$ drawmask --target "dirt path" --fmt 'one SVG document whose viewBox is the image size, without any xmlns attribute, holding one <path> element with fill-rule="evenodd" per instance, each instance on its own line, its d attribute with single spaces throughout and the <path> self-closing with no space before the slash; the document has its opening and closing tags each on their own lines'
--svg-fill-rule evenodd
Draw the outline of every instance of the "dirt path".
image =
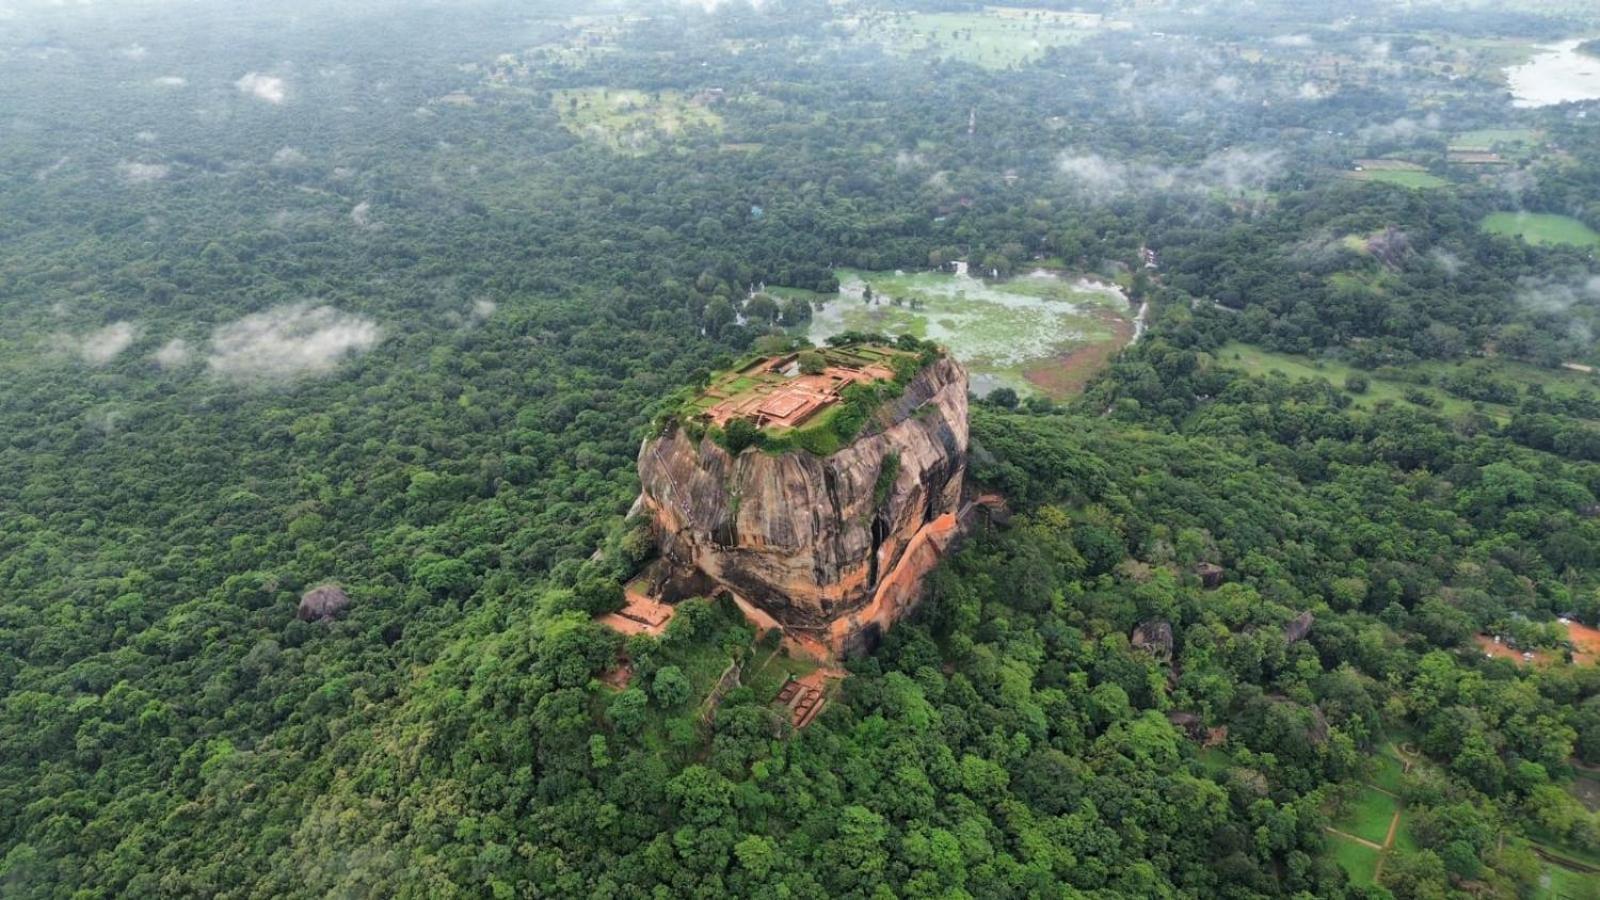
<svg viewBox="0 0 1600 900">
<path fill-rule="evenodd" d="M 1382 852 L 1384 848 L 1378 844 L 1369 840 L 1341 831 L 1330 826 L 1325 826 L 1325 830 L 1332 834 L 1339 836 L 1374 850 Z"/>
<path fill-rule="evenodd" d="M 1397 801 L 1396 808 L 1391 818 L 1384 842 L 1381 847 L 1369 841 L 1361 841 L 1365 845 L 1381 851 L 1374 869 L 1374 880 L 1380 878 L 1389 853 L 1394 846 L 1403 810 L 1398 795 L 1370 783 L 1368 787 Z M 1392 744 L 1393 750 L 1401 761 L 1403 773 L 1409 773 L 1413 764 L 1412 759 L 1396 744 Z M 1357 841 L 1361 839 L 1346 835 Z"/>
<path fill-rule="evenodd" d="M 1581 874 L 1600 874 L 1600 869 L 1582 862 L 1558 855 L 1549 851 L 1538 845 L 1529 845 L 1535 854 L 1546 861 Z"/>
</svg>

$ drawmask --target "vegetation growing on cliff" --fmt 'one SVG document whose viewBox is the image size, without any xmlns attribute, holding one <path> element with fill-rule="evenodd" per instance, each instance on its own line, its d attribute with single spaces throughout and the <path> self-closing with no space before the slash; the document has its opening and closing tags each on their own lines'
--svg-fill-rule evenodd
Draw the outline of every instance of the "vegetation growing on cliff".
<svg viewBox="0 0 1600 900">
<path fill-rule="evenodd" d="M 895 341 L 881 335 L 847 332 L 830 339 L 827 347 L 812 349 L 799 342 L 776 354 L 762 353 L 744 359 L 728 369 L 710 377 L 705 387 L 681 390 L 666 402 L 666 411 L 656 417 L 653 432 L 658 434 L 668 421 L 675 421 L 693 441 L 708 437 L 734 456 L 752 446 L 773 454 L 799 450 L 819 456 L 831 456 L 854 440 L 879 409 L 899 397 L 919 372 L 945 353 L 938 345 L 905 335 Z M 727 403 L 764 392 L 781 390 L 794 376 L 768 371 L 767 367 L 788 360 L 799 375 L 822 373 L 802 371 L 804 366 L 882 367 L 892 373 L 890 377 L 847 384 L 838 397 L 795 426 L 759 425 L 746 415 L 735 415 L 722 424 L 708 420 L 708 413 Z"/>
</svg>

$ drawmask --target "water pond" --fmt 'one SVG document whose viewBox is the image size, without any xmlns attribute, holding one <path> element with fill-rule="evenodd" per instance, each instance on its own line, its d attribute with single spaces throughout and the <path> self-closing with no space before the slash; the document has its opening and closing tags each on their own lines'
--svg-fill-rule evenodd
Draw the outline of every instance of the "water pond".
<svg viewBox="0 0 1600 900">
<path fill-rule="evenodd" d="M 1583 41 L 1575 39 L 1540 46 L 1536 55 L 1526 63 L 1508 68 L 1505 73 L 1516 107 L 1531 108 L 1600 98 L 1600 58 L 1578 50 Z"/>
</svg>

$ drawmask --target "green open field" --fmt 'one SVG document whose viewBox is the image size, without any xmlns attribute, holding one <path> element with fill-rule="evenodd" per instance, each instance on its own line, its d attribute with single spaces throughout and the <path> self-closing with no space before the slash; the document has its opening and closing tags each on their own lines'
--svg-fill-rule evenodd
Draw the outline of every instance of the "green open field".
<svg viewBox="0 0 1600 900">
<path fill-rule="evenodd" d="M 1436 401 L 1433 408 L 1448 416 L 1471 410 L 1471 404 L 1432 386 L 1420 386 L 1377 378 L 1372 373 L 1362 372 L 1341 361 L 1330 359 L 1315 359 L 1305 356 L 1272 352 L 1250 345 L 1234 342 L 1226 345 L 1217 352 L 1216 359 L 1224 366 L 1242 369 L 1254 375 L 1265 375 L 1276 372 L 1293 379 L 1324 379 L 1341 390 L 1348 375 L 1358 373 L 1368 378 L 1369 388 L 1364 394 L 1351 394 L 1354 407 L 1369 409 L 1381 402 L 1406 403 L 1405 396 L 1408 391 L 1417 390 Z"/>
<path fill-rule="evenodd" d="M 604 88 L 584 88 L 554 91 L 551 104 L 559 115 L 564 127 L 582 139 L 604 145 L 620 153 L 642 155 L 660 149 L 694 131 L 720 132 L 722 119 L 709 108 L 695 103 L 681 92 L 669 90 L 650 92 Z"/>
<path fill-rule="evenodd" d="M 1350 879 L 1351 884 L 1358 886 L 1369 886 L 1375 883 L 1376 867 L 1381 856 L 1381 852 L 1336 835 L 1329 835 L 1329 855 L 1344 868 Z"/>
<path fill-rule="evenodd" d="M 1131 337 L 1131 318 L 1126 297 L 1113 285 L 1041 272 L 996 282 L 941 272 L 869 272 L 838 270 L 841 291 L 814 314 L 809 330 L 810 340 L 820 344 L 829 336 L 849 330 L 911 335 L 943 344 L 970 370 L 973 392 L 982 396 L 1003 385 L 1022 393 L 1041 392 L 1058 398 L 1072 394 Z M 866 303 L 865 291 L 870 286 L 876 302 Z"/>
<path fill-rule="evenodd" d="M 1024 65 L 1041 59 L 1050 48 L 1077 43 L 1103 30 L 1128 27 L 1125 23 L 1108 20 L 1096 14 L 991 6 L 975 12 L 895 13 L 876 11 L 862 16 L 856 32 L 859 39 L 875 42 L 893 53 L 922 55 L 964 61 L 995 70 Z"/>
<path fill-rule="evenodd" d="M 1210 774 L 1217 775 L 1225 772 L 1232 767 L 1234 763 L 1230 754 L 1219 747 L 1204 748 L 1197 754 L 1200 762 Z"/>
<path fill-rule="evenodd" d="M 1497 359 L 1487 361 L 1418 363 L 1401 369 L 1387 368 L 1369 372 L 1359 370 L 1339 360 L 1271 352 L 1252 345 L 1234 342 L 1219 349 L 1215 356 L 1219 364 L 1260 375 L 1278 372 L 1292 379 L 1324 379 L 1342 390 L 1345 378 L 1354 372 L 1368 378 L 1369 386 L 1365 394 L 1351 394 L 1354 407 L 1369 409 L 1381 402 L 1407 403 L 1406 392 L 1415 391 L 1433 400 L 1432 409 L 1448 417 L 1473 410 L 1474 403 L 1450 394 L 1438 386 L 1443 377 L 1468 366 L 1486 366 L 1493 375 L 1514 382 L 1524 391 L 1531 385 L 1538 383 L 1549 396 L 1572 395 L 1582 390 L 1600 390 L 1600 380 L 1593 375 L 1564 369 L 1547 369 L 1513 360 Z M 1502 421 L 1508 420 L 1511 412 L 1507 407 L 1486 403 L 1481 406 L 1485 414 Z M 1413 379 L 1429 379 L 1430 384 L 1416 384 Z"/>
<path fill-rule="evenodd" d="M 1538 245 L 1561 244 L 1577 246 L 1600 247 L 1600 234 L 1578 220 L 1563 215 L 1503 212 L 1489 215 L 1481 224 L 1482 230 L 1490 233 L 1520 237 L 1529 243 Z"/>
<path fill-rule="evenodd" d="M 1546 859 L 1543 863 L 1538 889 L 1534 896 L 1543 900 L 1600 900 L 1600 875 L 1580 871 Z M 1550 842 L 1535 841 L 1535 846 L 1549 853 L 1574 862 L 1579 866 L 1600 867 L 1600 854 L 1590 853 Z"/>
<path fill-rule="evenodd" d="M 1415 189 L 1430 189 L 1448 186 L 1448 181 L 1425 171 L 1401 169 L 1380 169 L 1351 173 L 1351 177 L 1356 180 L 1385 183 Z"/>
<path fill-rule="evenodd" d="M 1600 900 L 1600 880 L 1597 876 L 1576 872 L 1557 865 L 1547 863 L 1542 867 L 1537 890 L 1533 896 L 1539 900 Z"/>
<path fill-rule="evenodd" d="M 1450 141 L 1449 147 L 1453 150 L 1493 150 L 1504 148 L 1526 147 L 1538 143 L 1542 138 L 1540 132 L 1532 129 L 1482 129 L 1460 133 Z"/>
<path fill-rule="evenodd" d="M 1334 821 L 1333 826 L 1339 830 L 1381 845 L 1387 840 L 1389 827 L 1398 804 L 1398 799 L 1364 784 L 1351 801 L 1343 815 Z"/>
</svg>

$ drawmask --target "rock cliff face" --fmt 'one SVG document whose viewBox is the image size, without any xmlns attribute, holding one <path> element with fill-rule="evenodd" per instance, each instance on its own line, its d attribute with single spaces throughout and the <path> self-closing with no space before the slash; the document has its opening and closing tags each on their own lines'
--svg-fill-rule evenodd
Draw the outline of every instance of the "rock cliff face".
<svg viewBox="0 0 1600 900">
<path fill-rule="evenodd" d="M 639 458 L 643 506 L 653 515 L 663 556 L 672 571 L 706 577 L 772 618 L 785 629 L 822 641 L 838 655 L 871 646 L 883 629 L 914 602 L 921 575 L 935 562 L 957 530 L 968 449 L 967 373 L 953 360 L 943 357 L 922 369 L 897 400 L 884 404 L 850 445 L 825 458 L 799 450 L 774 455 L 752 447 L 735 457 L 709 439 L 694 441 L 676 424 L 642 446 Z"/>
</svg>

